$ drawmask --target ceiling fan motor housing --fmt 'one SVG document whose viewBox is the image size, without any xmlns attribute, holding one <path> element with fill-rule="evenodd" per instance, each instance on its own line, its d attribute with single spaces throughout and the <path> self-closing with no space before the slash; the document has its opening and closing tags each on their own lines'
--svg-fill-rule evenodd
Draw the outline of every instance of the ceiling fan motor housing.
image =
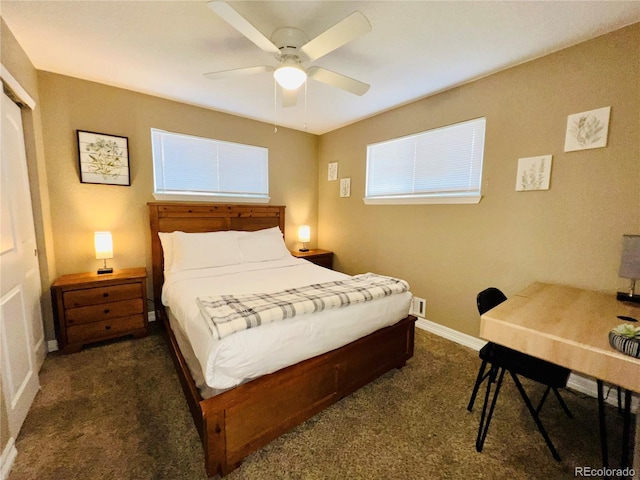
<svg viewBox="0 0 640 480">
<path fill-rule="evenodd" d="M 280 56 L 276 56 L 277 60 L 295 57 L 299 63 L 309 60 L 308 58 L 300 49 L 300 47 L 306 44 L 309 40 L 306 34 L 302 31 L 296 28 L 290 27 L 284 27 L 273 32 L 270 39 L 275 46 L 277 46 L 280 51 Z"/>
</svg>

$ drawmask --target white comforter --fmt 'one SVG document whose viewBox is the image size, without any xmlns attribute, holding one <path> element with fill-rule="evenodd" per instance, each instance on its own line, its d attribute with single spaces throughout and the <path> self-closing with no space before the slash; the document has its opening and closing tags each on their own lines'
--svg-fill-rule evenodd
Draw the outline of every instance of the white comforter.
<svg viewBox="0 0 640 480">
<path fill-rule="evenodd" d="M 295 287 L 347 278 L 345 274 L 319 267 L 307 261 L 291 257 L 283 260 L 249 263 L 222 267 L 184 271 L 172 274 L 167 274 L 162 296 L 163 304 L 168 306 L 188 338 L 199 361 L 207 384 L 216 389 L 230 388 L 246 380 L 272 372 L 342 346 L 386 326 L 394 324 L 408 314 L 411 293 L 407 292 L 339 309 L 300 316 L 236 333 L 220 340 L 214 337 L 200 312 L 195 299 L 199 296 L 272 292 Z"/>
</svg>

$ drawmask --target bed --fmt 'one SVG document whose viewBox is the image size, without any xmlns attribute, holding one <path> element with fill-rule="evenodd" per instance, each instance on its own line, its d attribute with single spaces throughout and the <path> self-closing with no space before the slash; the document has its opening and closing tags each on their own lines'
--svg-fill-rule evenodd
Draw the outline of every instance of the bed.
<svg viewBox="0 0 640 480">
<path fill-rule="evenodd" d="M 156 317 L 165 327 L 174 362 L 188 404 L 203 445 L 207 476 L 225 475 L 239 466 L 242 459 L 287 431 L 390 370 L 403 367 L 413 354 L 415 317 L 409 315 L 398 305 L 390 307 L 397 317 L 387 327 L 376 324 L 376 330 L 346 344 L 322 353 L 282 368 L 267 367 L 269 372 L 251 380 L 231 379 L 226 375 L 210 381 L 208 371 L 202 362 L 204 348 L 186 339 L 189 335 L 179 319 L 185 315 L 178 307 L 165 308 L 163 304 L 163 287 L 165 283 L 165 268 L 161 234 L 171 232 L 196 233 L 230 231 L 253 232 L 277 228 L 284 234 L 284 206 L 153 202 L 148 204 L 150 218 L 153 286 Z M 181 285 L 183 290 L 195 292 L 205 279 L 191 278 L 177 283 L 173 274 L 167 274 L 166 298 L 172 284 Z M 283 269 L 295 271 L 298 277 L 313 269 L 306 260 L 282 259 Z M 355 318 L 373 319 L 377 314 L 373 311 L 350 306 L 340 309 Z M 244 280 L 267 274 L 256 269 L 245 272 L 234 271 L 234 275 L 244 275 Z M 323 273 L 330 279 L 340 278 L 340 273 L 327 271 Z M 267 325 L 252 330 L 266 329 Z M 293 357 L 297 348 L 291 348 Z"/>
</svg>

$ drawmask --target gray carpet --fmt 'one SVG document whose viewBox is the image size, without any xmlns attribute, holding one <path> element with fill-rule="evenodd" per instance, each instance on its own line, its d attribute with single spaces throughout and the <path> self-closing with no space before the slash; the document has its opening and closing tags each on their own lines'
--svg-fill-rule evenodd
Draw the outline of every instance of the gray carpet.
<svg viewBox="0 0 640 480">
<path fill-rule="evenodd" d="M 505 381 L 483 453 L 477 453 L 474 448 L 482 397 L 471 414 L 465 409 L 479 364 L 477 352 L 417 329 L 415 355 L 403 369 L 392 371 L 246 458 L 240 468 L 226 477 L 231 480 L 261 479 L 573 479 L 575 466 L 599 467 L 601 462 L 597 426 L 597 400 L 569 391 L 562 393 L 575 418 L 566 418 L 554 398 L 549 398 L 541 417 L 563 460 L 554 461 L 510 379 Z M 8 479 L 205 479 L 201 445 L 162 335 L 157 332 L 141 340 L 124 340 L 91 347 L 73 355 L 49 354 L 40 374 L 42 388 L 17 440 L 18 456 Z M 609 408 L 611 455 L 619 459 L 620 420 L 614 408 Z M 535 400 L 543 393 L 538 386 L 523 383 Z"/>
</svg>

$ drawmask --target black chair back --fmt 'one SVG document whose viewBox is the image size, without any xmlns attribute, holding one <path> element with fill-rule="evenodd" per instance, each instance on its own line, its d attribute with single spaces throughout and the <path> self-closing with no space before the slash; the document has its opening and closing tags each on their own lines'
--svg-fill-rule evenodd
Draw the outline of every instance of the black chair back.
<svg viewBox="0 0 640 480">
<path fill-rule="evenodd" d="M 490 287 L 480 292 L 477 296 L 477 304 L 478 310 L 481 315 L 485 313 L 501 303 L 507 300 L 507 298 L 502 291 L 494 287 Z"/>
</svg>

